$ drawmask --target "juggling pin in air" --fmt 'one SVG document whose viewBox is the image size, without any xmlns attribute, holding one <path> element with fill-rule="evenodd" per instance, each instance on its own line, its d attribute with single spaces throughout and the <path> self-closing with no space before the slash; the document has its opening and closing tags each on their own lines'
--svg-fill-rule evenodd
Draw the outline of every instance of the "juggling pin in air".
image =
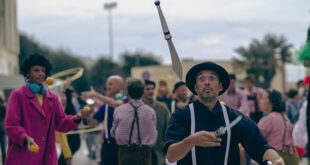
<svg viewBox="0 0 310 165">
<path fill-rule="evenodd" d="M 164 34 L 164 36 L 167 41 L 170 53 L 171 54 L 172 66 L 173 69 L 180 79 L 181 81 L 182 77 L 182 64 L 177 53 L 173 43 L 172 41 L 172 37 L 170 33 L 164 16 L 161 9 L 160 5 L 160 1 L 158 0 L 154 2 L 157 8 L 159 15 L 162 27 Z"/>
</svg>

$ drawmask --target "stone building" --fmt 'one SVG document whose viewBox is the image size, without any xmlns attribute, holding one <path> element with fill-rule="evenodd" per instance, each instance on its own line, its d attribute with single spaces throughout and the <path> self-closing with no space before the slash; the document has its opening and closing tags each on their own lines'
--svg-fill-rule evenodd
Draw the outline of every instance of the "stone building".
<svg viewBox="0 0 310 165">
<path fill-rule="evenodd" d="M 169 89 L 173 89 L 174 84 L 179 80 L 178 76 L 175 74 L 170 65 L 166 65 L 162 66 L 158 65 L 153 65 L 155 66 L 133 67 L 131 70 L 131 76 L 135 78 L 148 79 L 158 82 L 161 77 L 163 77 L 168 81 L 168 85 Z M 244 80 L 246 76 L 246 72 L 238 72 L 233 68 L 232 61 L 230 60 L 210 60 L 220 65 L 226 69 L 229 73 L 232 73 L 236 75 L 238 81 L 237 82 L 237 86 L 242 87 L 244 86 Z M 283 93 L 285 91 L 290 88 L 285 87 L 285 81 L 283 81 L 283 74 L 284 74 L 280 68 L 281 67 L 277 68 L 276 69 L 276 74 L 273 78 L 272 82 L 271 83 L 271 88 L 276 89 Z M 185 81 L 185 78 L 186 74 L 191 67 L 199 63 L 204 62 L 204 61 L 183 60 L 182 62 L 183 68 L 183 81 Z M 278 63 L 279 65 L 283 65 L 282 64 L 279 60 Z"/>
<path fill-rule="evenodd" d="M 19 61 L 18 59 L 20 47 L 19 49 L 19 34 L 17 26 L 16 0 L 0 0 L 0 74 L 5 75 L 10 75 L 14 74 L 15 75 L 19 73 Z"/>
<path fill-rule="evenodd" d="M 16 0 L 0 0 L 0 97 L 4 97 L 4 95 L 7 100 L 8 95 L 12 89 L 16 88 L 20 86 L 24 83 L 23 76 L 19 76 L 19 55 L 20 51 L 19 38 L 19 34 L 17 24 Z"/>
</svg>

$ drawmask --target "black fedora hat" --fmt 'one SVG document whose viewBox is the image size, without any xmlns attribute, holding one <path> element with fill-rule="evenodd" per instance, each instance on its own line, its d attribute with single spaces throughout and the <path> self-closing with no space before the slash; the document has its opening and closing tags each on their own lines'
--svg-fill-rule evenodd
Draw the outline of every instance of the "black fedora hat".
<svg viewBox="0 0 310 165">
<path fill-rule="evenodd" d="M 223 94 L 227 89 L 229 87 L 230 81 L 229 75 L 227 71 L 224 68 L 217 64 L 209 61 L 195 65 L 187 72 L 186 79 L 186 84 L 190 90 L 193 94 L 197 95 L 197 93 L 195 91 L 195 87 L 197 74 L 201 71 L 206 70 L 210 70 L 216 72 L 218 75 L 223 88 L 223 90 L 219 92 L 219 95 Z"/>
</svg>

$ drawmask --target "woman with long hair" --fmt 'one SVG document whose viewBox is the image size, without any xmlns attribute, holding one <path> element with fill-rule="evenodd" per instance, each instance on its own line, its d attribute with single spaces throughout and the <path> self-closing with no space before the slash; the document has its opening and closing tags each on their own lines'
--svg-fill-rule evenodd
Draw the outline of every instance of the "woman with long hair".
<svg viewBox="0 0 310 165">
<path fill-rule="evenodd" d="M 270 145 L 275 148 L 279 154 L 284 160 L 286 164 L 290 165 L 294 165 L 299 163 L 299 158 L 295 150 L 293 143 L 293 139 L 292 134 L 293 126 L 288 118 L 285 113 L 285 104 L 280 93 L 275 90 L 266 90 L 263 95 L 260 103 L 262 110 L 268 114 L 259 121 L 258 126 Z"/>
</svg>

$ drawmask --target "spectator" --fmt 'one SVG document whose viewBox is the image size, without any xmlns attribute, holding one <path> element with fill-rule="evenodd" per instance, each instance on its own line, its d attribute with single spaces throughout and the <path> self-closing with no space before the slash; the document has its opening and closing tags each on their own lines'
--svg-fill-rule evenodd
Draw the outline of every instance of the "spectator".
<svg viewBox="0 0 310 165">
<path fill-rule="evenodd" d="M 234 109 L 238 110 L 244 114 L 244 115 L 249 116 L 249 110 L 247 104 L 246 96 L 243 94 L 242 90 L 237 87 L 236 86 L 236 78 L 234 74 L 229 74 L 230 82 L 229 86 L 227 90 L 224 94 L 219 97 L 219 100 L 224 102 L 225 104 L 226 105 Z"/>
<path fill-rule="evenodd" d="M 171 95 L 171 91 L 169 89 L 167 84 L 167 80 L 164 78 L 160 78 L 159 83 L 159 85 L 156 92 L 156 100 L 164 103 L 168 106 L 166 107 L 170 107 L 172 99 Z"/>
<path fill-rule="evenodd" d="M 127 83 L 127 91 L 130 98 L 130 102 L 120 106 L 115 109 L 114 115 L 113 126 L 111 130 L 111 135 L 115 138 L 117 143 L 119 147 L 119 152 L 118 157 L 120 165 L 152 165 L 152 156 L 151 147 L 155 145 L 157 137 L 156 124 L 156 116 L 154 110 L 143 102 L 141 99 L 144 91 L 144 83 L 137 79 L 130 79 Z"/>
<path fill-rule="evenodd" d="M 73 155 L 77 152 L 80 147 L 81 140 L 79 134 L 69 134 L 71 135 L 67 135 L 67 140 L 70 148 L 71 154 L 71 158 L 66 155 L 66 159 L 63 151 L 58 160 L 58 164 L 60 165 L 64 165 L 70 163 L 70 159 L 71 160 Z M 63 100 L 64 98 L 63 105 L 65 109 L 65 113 L 68 115 L 73 115 L 77 114 L 74 105 L 72 101 L 72 94 L 74 91 L 72 87 L 71 86 L 71 82 L 70 78 L 67 78 L 66 81 L 64 94 L 62 97 Z M 66 139 L 61 139 L 64 140 Z"/>
<path fill-rule="evenodd" d="M 299 158 L 295 150 L 293 142 L 292 134 L 293 126 L 290 121 L 285 114 L 285 105 L 281 95 L 278 91 L 274 90 L 267 90 L 264 93 L 260 103 L 262 108 L 268 115 L 264 117 L 259 121 L 258 126 L 270 145 L 275 149 L 284 160 L 285 164 L 290 165 L 297 165 L 299 162 Z"/>
<path fill-rule="evenodd" d="M 297 121 L 299 117 L 299 112 L 302 105 L 302 104 L 299 99 L 298 92 L 297 90 L 292 89 L 288 92 L 288 96 L 289 98 L 286 102 L 286 114 L 289 119 L 293 125 L 294 124 L 297 122 Z"/>
<path fill-rule="evenodd" d="M 106 85 L 106 96 L 102 95 L 97 92 L 91 87 L 91 91 L 83 92 L 82 97 L 84 100 L 94 97 L 105 103 L 100 106 L 98 111 L 94 115 L 93 117 L 88 119 L 91 126 L 96 125 L 104 120 L 104 130 L 103 137 L 104 141 L 101 148 L 101 165 L 118 165 L 118 147 L 115 142 L 115 139 L 111 136 L 110 131 L 112 127 L 114 110 L 117 107 L 129 101 L 128 97 L 126 95 L 119 100 L 115 99 L 117 95 L 121 95 L 123 87 L 123 79 L 117 75 L 113 75 L 107 78 Z"/>
<path fill-rule="evenodd" d="M 186 85 L 185 82 L 181 81 L 179 81 L 174 85 L 173 94 L 173 98 L 170 106 L 170 112 L 173 113 L 177 109 L 183 108 L 186 104 L 188 100 L 187 92 L 188 90 Z"/>
<path fill-rule="evenodd" d="M 259 104 L 263 94 L 264 90 L 261 88 L 255 86 L 255 79 L 254 75 L 251 74 L 247 76 L 245 80 L 245 84 L 244 95 L 247 97 L 246 102 L 247 100 L 247 105 L 249 109 L 250 113 L 250 118 L 257 123 L 263 117 L 263 113 L 261 110 L 260 104 Z"/>
<path fill-rule="evenodd" d="M 153 108 L 155 112 L 157 121 L 156 123 L 157 133 L 157 140 L 156 144 L 153 148 L 154 153 L 152 156 L 152 165 L 165 165 L 165 155 L 163 152 L 163 148 L 165 136 L 165 134 L 170 117 L 170 113 L 166 105 L 165 104 L 158 101 L 154 100 L 154 96 L 155 82 L 154 82 L 150 80 L 145 80 L 144 92 L 142 98 L 143 102 Z"/>
<path fill-rule="evenodd" d="M 4 101 L 0 96 L 0 143 L 2 159 L 2 164 L 4 165 L 6 158 L 6 136 L 4 128 L 4 121 L 6 112 L 5 103 L 4 105 Z"/>
</svg>

